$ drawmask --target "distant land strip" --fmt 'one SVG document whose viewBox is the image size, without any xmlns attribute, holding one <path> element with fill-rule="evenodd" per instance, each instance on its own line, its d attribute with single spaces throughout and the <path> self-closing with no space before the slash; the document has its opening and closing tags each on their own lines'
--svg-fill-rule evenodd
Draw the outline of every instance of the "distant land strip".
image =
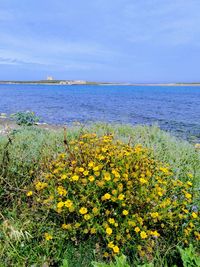
<svg viewBox="0 0 200 267">
<path fill-rule="evenodd" d="M 2 81 L 4 80 L 0 81 L 0 84 L 23 84 L 46 85 L 114 85 L 133 86 L 200 86 L 200 82 L 186 83 L 162 83 L 140 83 L 116 82 L 97 82 L 73 80 L 74 81 L 68 80 L 47 80 L 27 81 Z"/>
</svg>

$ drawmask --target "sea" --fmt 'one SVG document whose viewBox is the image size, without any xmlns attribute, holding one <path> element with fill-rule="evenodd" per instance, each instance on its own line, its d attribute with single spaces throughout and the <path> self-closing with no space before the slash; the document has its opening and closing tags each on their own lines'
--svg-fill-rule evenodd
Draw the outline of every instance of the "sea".
<svg viewBox="0 0 200 267">
<path fill-rule="evenodd" d="M 200 140 L 200 87 L 196 86 L 149 86 L 97 85 L 42 85 L 20 84 L 0 84 L 0 113 L 4 113 L 11 114 L 20 111 L 34 111 L 40 118 L 41 122 L 59 125 L 62 124 L 71 124 L 75 122 L 87 123 L 100 122 L 135 125 L 139 124 L 146 125 L 157 125 L 161 128 L 185 139 L 191 139 Z"/>
</svg>

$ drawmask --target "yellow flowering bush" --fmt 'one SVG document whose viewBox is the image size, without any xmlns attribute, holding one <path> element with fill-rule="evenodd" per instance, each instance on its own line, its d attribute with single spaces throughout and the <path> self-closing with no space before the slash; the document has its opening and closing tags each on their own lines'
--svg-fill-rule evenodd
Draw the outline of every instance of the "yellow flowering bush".
<svg viewBox="0 0 200 267">
<path fill-rule="evenodd" d="M 59 154 L 56 159 L 51 162 L 48 167 L 35 181 L 27 196 L 32 198 L 35 206 L 54 216 L 54 221 L 67 238 L 74 240 L 79 240 L 94 236 L 107 254 L 116 254 L 128 249 L 136 248 L 141 256 L 152 253 L 153 248 L 165 242 L 172 243 L 180 241 L 188 243 L 192 240 L 200 240 L 199 225 L 199 216 L 197 208 L 193 203 L 194 194 L 193 190 L 192 177 L 188 177 L 188 182 L 183 182 L 177 178 L 170 168 L 154 159 L 152 153 L 140 145 L 132 146 L 115 140 L 111 134 L 99 137 L 94 134 L 86 134 L 80 136 L 77 140 L 69 142 L 66 146 L 66 153 Z M 51 240 L 53 236 L 45 234 L 46 240 Z"/>
</svg>

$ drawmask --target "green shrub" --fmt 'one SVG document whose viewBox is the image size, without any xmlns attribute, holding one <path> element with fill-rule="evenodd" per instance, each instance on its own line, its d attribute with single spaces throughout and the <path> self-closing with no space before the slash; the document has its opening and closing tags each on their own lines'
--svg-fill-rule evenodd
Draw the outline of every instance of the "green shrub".
<svg viewBox="0 0 200 267">
<path fill-rule="evenodd" d="M 19 125 L 30 126 L 35 125 L 38 121 L 39 123 L 39 117 L 36 116 L 34 112 L 28 111 L 24 112 L 18 112 L 14 114 L 11 115 L 11 119 L 12 117 L 16 122 Z"/>
<path fill-rule="evenodd" d="M 95 134 L 84 134 L 77 139 L 66 144 L 67 152 L 59 154 L 55 160 L 51 161 L 46 171 L 36 178 L 31 188 L 27 193 L 27 198 L 33 198 L 33 207 L 49 215 L 49 223 L 53 220 L 57 225 L 58 229 L 64 231 L 66 238 L 71 238 L 78 242 L 93 236 L 100 245 L 105 257 L 109 257 L 124 251 L 136 249 L 141 258 L 152 258 L 157 247 L 161 246 L 164 252 L 166 248 L 166 244 L 171 245 L 180 241 L 186 244 L 194 240 L 199 240 L 200 236 L 198 227 L 199 223 L 198 210 L 192 209 L 197 195 L 193 189 L 193 178 L 191 174 L 180 178 L 185 179 L 185 183 L 176 177 L 170 167 L 154 159 L 151 151 L 139 145 L 133 147 L 122 142 L 114 140 L 111 134 L 99 137 Z M 54 230 L 50 228 L 48 232 L 44 233 L 44 237 L 48 242 L 57 237 L 53 235 Z"/>
</svg>

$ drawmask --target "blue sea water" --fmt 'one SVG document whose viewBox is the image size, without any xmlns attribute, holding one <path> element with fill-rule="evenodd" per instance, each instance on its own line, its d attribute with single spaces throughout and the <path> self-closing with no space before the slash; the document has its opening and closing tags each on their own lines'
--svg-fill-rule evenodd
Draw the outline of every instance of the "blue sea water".
<svg viewBox="0 0 200 267">
<path fill-rule="evenodd" d="M 182 86 L 176 87 L 167 87 L 162 86 L 158 87 L 138 86 L 111 86 L 75 85 L 71 86 L 59 85 L 0 85 L 0 113 L 14 113 L 18 111 L 25 111 L 29 110 L 33 111 L 43 119 L 41 120 L 48 123 L 59 124 L 70 123 L 76 121 L 87 123 L 99 121 L 115 123 L 140 124 L 153 124 L 157 123 L 162 129 L 168 130 L 183 136 L 195 136 L 200 137 L 200 87 L 186 87 Z"/>
</svg>

